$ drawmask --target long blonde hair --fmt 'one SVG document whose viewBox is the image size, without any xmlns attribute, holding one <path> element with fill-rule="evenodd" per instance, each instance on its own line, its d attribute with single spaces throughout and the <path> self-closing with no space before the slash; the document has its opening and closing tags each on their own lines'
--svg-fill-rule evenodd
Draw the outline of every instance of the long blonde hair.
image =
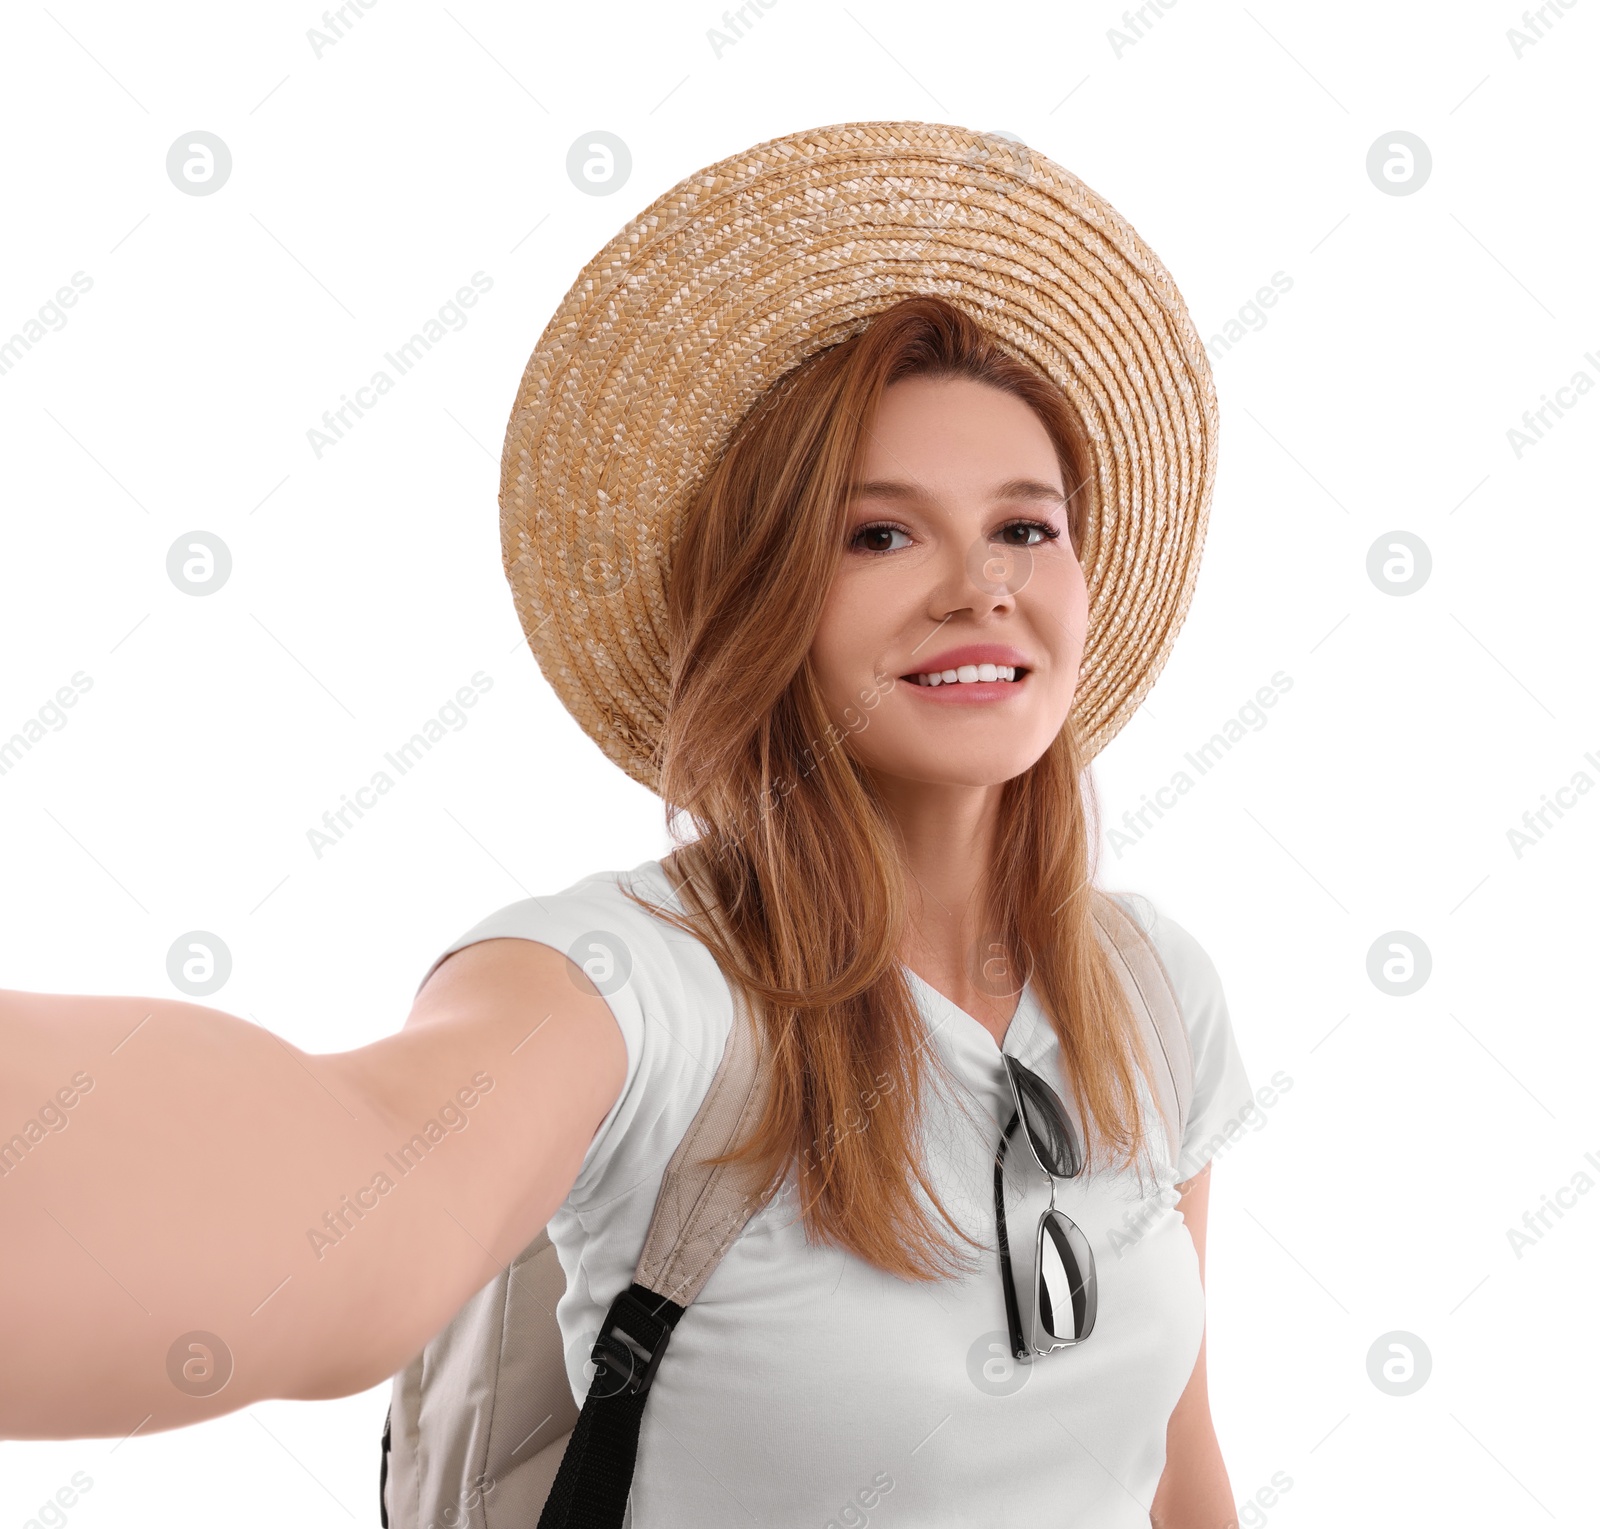
<svg viewBox="0 0 1600 1529">
<path fill-rule="evenodd" d="M 860 331 L 788 372 L 747 414 L 686 512 L 669 577 L 670 704 L 658 755 L 670 829 L 680 813 L 695 827 L 676 854 L 713 893 L 730 938 L 689 899 L 686 917 L 636 896 L 632 899 L 705 941 L 725 975 L 754 1000 L 770 1046 L 772 1084 L 756 1127 L 725 1159 L 746 1163 L 770 1191 L 793 1168 L 806 1232 L 907 1280 L 947 1277 L 965 1265 L 915 1192 L 919 1184 L 947 1227 L 974 1248 L 929 1183 L 920 1150 L 927 1031 L 900 965 L 908 892 L 894 824 L 869 778 L 843 743 L 863 721 L 830 719 L 807 657 L 846 538 L 849 486 L 875 406 L 889 384 L 912 375 L 970 378 L 1014 393 L 1036 412 L 1056 447 L 1069 499 L 1069 531 L 1076 550 L 1095 489 L 1084 428 L 1061 390 L 959 309 L 935 296 L 913 297 L 881 311 Z M 1095 804 L 1070 722 L 1033 766 L 1002 785 L 997 836 L 984 888 L 1001 958 L 1028 977 L 1060 1044 L 1062 1065 L 1086 1127 L 1087 1173 L 1102 1154 L 1131 1165 L 1143 1142 L 1136 1072 L 1151 1063 L 1117 977 L 1094 935 L 1091 908 Z"/>
</svg>

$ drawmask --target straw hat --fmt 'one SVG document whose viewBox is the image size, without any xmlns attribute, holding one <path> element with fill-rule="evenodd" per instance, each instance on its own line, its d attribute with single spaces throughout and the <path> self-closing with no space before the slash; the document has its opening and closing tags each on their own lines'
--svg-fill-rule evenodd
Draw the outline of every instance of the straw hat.
<svg viewBox="0 0 1600 1529">
<path fill-rule="evenodd" d="M 739 420 L 768 386 L 807 357 L 858 332 L 874 313 L 910 295 L 937 293 L 985 325 L 1008 351 L 1032 362 L 1066 392 L 1092 439 L 1093 487 L 1082 557 L 1091 601 L 1084 660 L 1071 718 L 1090 758 L 1125 724 L 1157 677 L 1184 617 L 1197 573 L 1215 470 L 1218 415 L 1208 359 L 1171 275 L 1126 220 L 1072 173 L 1007 136 L 921 122 L 859 122 L 822 127 L 763 142 L 684 178 L 619 231 L 585 266 L 543 333 L 522 377 L 503 449 L 500 498 L 503 558 L 519 617 L 544 675 L 585 731 L 635 780 L 659 792 L 653 756 L 670 693 L 665 589 L 681 513 Z"/>
</svg>

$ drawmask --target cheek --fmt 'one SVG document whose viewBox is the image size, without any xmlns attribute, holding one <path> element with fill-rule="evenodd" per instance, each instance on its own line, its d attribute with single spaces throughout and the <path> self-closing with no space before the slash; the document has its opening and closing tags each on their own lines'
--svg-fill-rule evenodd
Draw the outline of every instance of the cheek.
<svg viewBox="0 0 1600 1529">
<path fill-rule="evenodd" d="M 1081 658 L 1088 622 L 1088 593 L 1082 569 L 1076 562 L 1059 561 L 1038 566 L 1021 596 L 1029 608 L 1030 624 L 1058 661 Z"/>
<path fill-rule="evenodd" d="M 866 675 L 870 677 L 874 656 L 883 649 L 882 633 L 887 627 L 884 599 L 871 597 L 868 580 L 836 577 L 824 606 L 810 651 L 813 669 L 824 695 L 833 703 L 854 695 Z"/>
<path fill-rule="evenodd" d="M 1080 656 L 1087 637 L 1089 599 L 1080 573 L 1070 583 L 1063 609 L 1063 619 L 1067 632 L 1067 641 Z"/>
</svg>

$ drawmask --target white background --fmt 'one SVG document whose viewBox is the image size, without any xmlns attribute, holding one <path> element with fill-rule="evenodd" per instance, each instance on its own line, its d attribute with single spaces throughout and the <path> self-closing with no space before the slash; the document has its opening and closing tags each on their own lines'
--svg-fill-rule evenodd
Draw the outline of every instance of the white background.
<svg viewBox="0 0 1600 1529">
<path fill-rule="evenodd" d="M 1215 1168 L 1208 1270 L 1212 1407 L 1239 1503 L 1284 1471 L 1293 1487 L 1251 1521 L 1276 1525 L 1591 1523 L 1600 1192 L 1583 1196 L 1519 1259 L 1506 1232 L 1600 1154 L 1595 993 L 1583 960 L 1594 937 L 1600 800 L 1590 791 L 1519 857 L 1507 831 L 1579 772 L 1600 781 L 1600 713 L 1592 674 L 1597 394 L 1587 393 L 1519 457 L 1506 432 L 1581 369 L 1600 382 L 1600 315 L 1594 297 L 1597 6 L 1547 7 L 1542 40 L 1514 49 L 1521 4 L 1151 5 L 1136 41 L 1114 4 L 934 10 L 910 3 L 777 1 L 717 56 L 711 3 L 542 8 L 379 0 L 317 57 L 313 7 L 53 3 L 7 16 L 0 344 L 81 270 L 93 289 L 0 379 L 0 739 L 12 735 L 80 670 L 93 687 L 0 781 L 0 984 L 17 989 L 173 995 L 165 955 L 180 933 L 213 930 L 232 950 L 233 977 L 210 1001 L 316 1052 L 355 1047 L 397 1028 L 432 956 L 490 910 L 666 849 L 660 802 L 603 760 L 545 686 L 521 636 L 501 570 L 496 501 L 500 439 L 527 353 L 581 264 L 642 206 L 690 171 L 762 139 L 827 122 L 913 118 L 1012 132 L 1103 192 L 1166 261 L 1208 339 L 1281 270 L 1293 283 L 1260 326 L 1213 352 L 1223 420 L 1220 464 L 1202 575 L 1181 639 L 1147 705 L 1093 766 L 1109 826 L 1157 790 L 1279 670 L 1293 686 L 1233 750 L 1131 845 L 1105 850 L 1104 881 L 1146 892 L 1201 939 L 1220 969 L 1251 1078 L 1286 1071 L 1294 1086 Z M 0 1526 L 21 1525 L 78 1470 L 94 1481 L 67 1520 L 77 1526 L 374 1524 L 385 1387 L 334 1403 L 267 1402 L 195 1428 L 146 1438 L 0 1444 Z M 494 682 L 469 719 L 320 859 L 306 834 L 479 669 Z M 319 460 L 306 432 L 480 269 L 493 289 L 423 362 Z M 234 169 L 216 195 L 180 195 L 164 170 L 170 144 L 199 129 L 227 142 Z M 582 195 L 565 173 L 568 146 L 598 128 L 629 144 L 632 175 L 613 196 Z M 229 545 L 233 574 L 216 595 L 189 597 L 166 576 L 168 547 L 198 529 Z M 1432 175 L 1414 195 L 1384 195 L 1366 173 L 1369 146 L 1399 129 L 1429 145 Z M 1424 1340 L 1433 1373 L 1411 1396 L 1385 1395 L 1367 1376 L 1371 1344 L 1396 1329 Z M 1433 572 L 1414 594 L 1387 594 L 1367 574 L 1368 548 L 1397 529 L 1423 540 Z M 1405 930 L 1432 953 L 1429 981 L 1397 998 L 1368 978 L 1368 949 Z"/>
</svg>

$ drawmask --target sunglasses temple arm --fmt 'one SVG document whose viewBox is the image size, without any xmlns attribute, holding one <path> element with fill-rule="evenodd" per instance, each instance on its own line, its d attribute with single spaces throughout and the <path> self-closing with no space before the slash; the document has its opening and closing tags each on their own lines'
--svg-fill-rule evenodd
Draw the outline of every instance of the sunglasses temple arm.
<svg viewBox="0 0 1600 1529">
<path fill-rule="evenodd" d="M 1012 1354 L 1019 1361 L 1028 1357 L 1023 1335 L 1020 1313 L 1015 1291 L 1004 1206 L 1004 1187 L 1003 1172 L 1004 1156 L 1009 1138 L 1019 1119 L 1014 1114 L 1011 1124 L 1002 1137 L 996 1156 L 994 1179 L 994 1192 L 998 1238 L 998 1250 Z"/>
</svg>

